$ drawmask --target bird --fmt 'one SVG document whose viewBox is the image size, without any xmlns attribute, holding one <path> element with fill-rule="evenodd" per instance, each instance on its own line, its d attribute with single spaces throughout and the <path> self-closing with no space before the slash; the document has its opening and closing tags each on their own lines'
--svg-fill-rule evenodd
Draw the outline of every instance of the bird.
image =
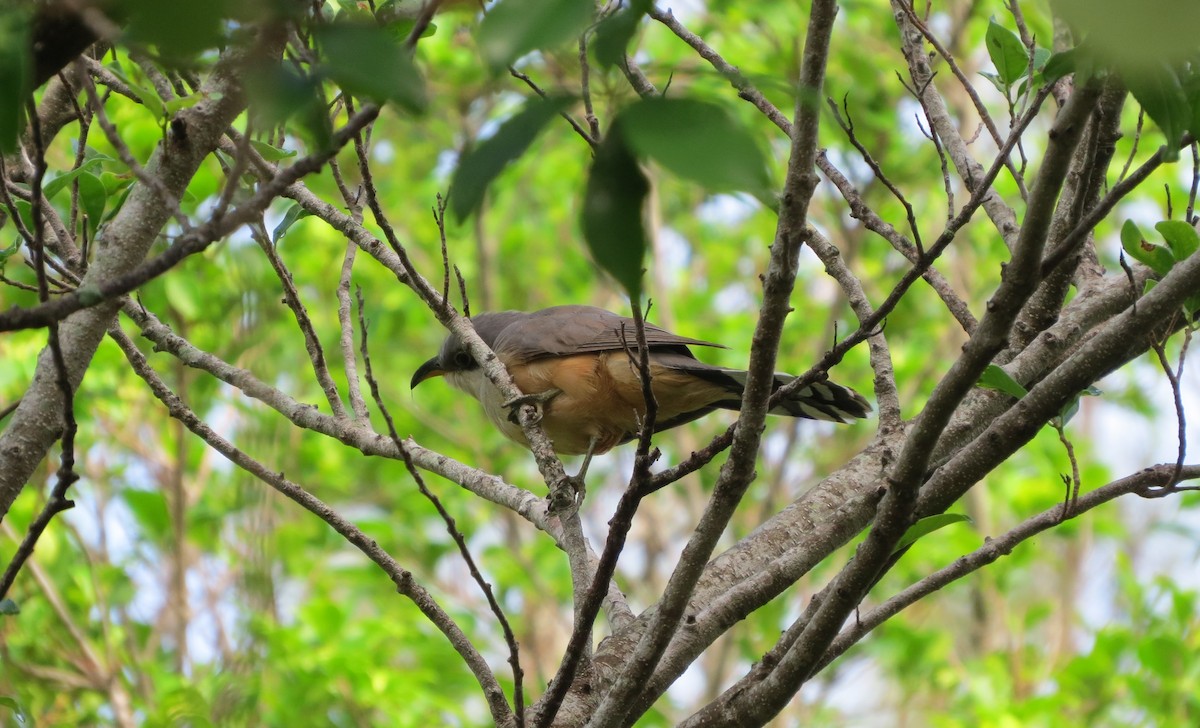
<svg viewBox="0 0 1200 728">
<path fill-rule="evenodd" d="M 634 320 L 591 305 L 559 305 L 531 312 L 509 311 L 482 313 L 470 317 L 477 334 L 497 355 L 525 397 L 510 402 L 487 377 L 460 337 L 448 334 L 437 355 L 420 365 L 411 379 L 410 388 L 437 376 L 479 401 L 492 423 L 510 440 L 529 448 L 525 433 L 515 417 L 515 404 L 538 403 L 543 427 L 559 455 L 599 455 L 636 438 L 647 411 L 640 378 Z M 646 322 L 644 328 L 649 357 L 650 384 L 657 404 L 655 433 L 690 422 L 718 409 L 739 410 L 748 373 L 744 370 L 715 366 L 696 359 L 689 346 L 728 348 L 717 343 L 681 336 Z M 866 399 L 849 387 L 822 380 L 788 394 L 769 413 L 842 423 L 867 417 L 872 409 Z M 775 390 L 795 378 L 790 375 L 775 373 Z"/>
</svg>

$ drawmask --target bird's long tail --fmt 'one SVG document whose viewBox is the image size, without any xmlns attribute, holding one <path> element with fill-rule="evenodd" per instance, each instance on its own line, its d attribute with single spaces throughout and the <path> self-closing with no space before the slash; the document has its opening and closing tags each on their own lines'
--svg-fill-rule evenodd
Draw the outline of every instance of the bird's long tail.
<svg viewBox="0 0 1200 728">
<path fill-rule="evenodd" d="M 871 406 L 864 397 L 852 389 L 830 381 L 812 383 L 785 397 L 770 413 L 845 423 L 853 420 L 866 418 L 871 411 Z M 790 375 L 775 373 L 776 390 L 796 378 Z"/>
<path fill-rule="evenodd" d="M 844 423 L 867 417 L 871 411 L 871 406 L 865 398 L 854 390 L 830 381 L 825 381 L 811 384 L 791 393 L 770 410 L 771 414 Z M 745 370 L 731 369 L 702 365 L 689 367 L 691 373 L 720 384 L 728 390 L 732 396 L 729 400 L 713 403 L 717 407 L 735 410 L 740 409 L 741 400 L 748 374 Z M 775 390 L 797 378 L 787 374 L 775 373 Z"/>
</svg>

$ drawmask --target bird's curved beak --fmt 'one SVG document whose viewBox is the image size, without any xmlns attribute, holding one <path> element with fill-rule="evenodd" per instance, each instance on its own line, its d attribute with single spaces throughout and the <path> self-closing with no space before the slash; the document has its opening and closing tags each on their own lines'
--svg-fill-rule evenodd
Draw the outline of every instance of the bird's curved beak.
<svg viewBox="0 0 1200 728">
<path fill-rule="evenodd" d="M 445 371 L 441 369 L 438 357 L 434 357 L 422 364 L 416 371 L 413 376 L 409 388 L 414 389 L 422 382 L 430 378 L 444 375 Z"/>
</svg>

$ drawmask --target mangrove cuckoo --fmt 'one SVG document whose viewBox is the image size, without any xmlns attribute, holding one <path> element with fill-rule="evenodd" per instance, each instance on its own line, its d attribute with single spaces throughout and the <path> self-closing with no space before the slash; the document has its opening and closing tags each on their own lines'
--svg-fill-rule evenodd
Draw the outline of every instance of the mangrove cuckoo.
<svg viewBox="0 0 1200 728">
<path fill-rule="evenodd" d="M 646 408 L 640 380 L 634 320 L 598 308 L 581 305 L 563 305 L 532 312 L 507 311 L 475 315 L 471 320 L 478 334 L 504 364 L 519 389 L 542 404 L 542 425 L 560 455 L 600 454 L 637 437 Z M 652 388 L 657 405 L 655 433 L 696 419 L 716 409 L 739 410 L 748 372 L 706 364 L 696 359 L 688 346 L 726 347 L 711 342 L 679 336 L 656 326 L 645 324 Z M 438 354 L 420 366 L 411 380 L 411 388 L 434 376 L 444 376 L 451 385 L 480 400 L 489 418 L 507 438 L 528 447 L 527 440 L 513 413 L 513 405 L 491 384 L 460 338 L 452 334 L 445 339 Z M 818 382 L 791 393 L 771 410 L 772 414 L 840 422 L 866 417 L 871 406 L 854 390 L 828 381 Z M 785 374 L 775 374 L 775 389 L 795 378 Z"/>
</svg>

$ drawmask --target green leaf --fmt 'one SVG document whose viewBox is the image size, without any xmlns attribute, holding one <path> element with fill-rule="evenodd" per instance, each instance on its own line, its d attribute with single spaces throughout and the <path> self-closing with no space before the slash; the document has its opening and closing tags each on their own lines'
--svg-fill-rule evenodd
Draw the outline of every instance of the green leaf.
<svg viewBox="0 0 1200 728">
<path fill-rule="evenodd" d="M 979 71 L 979 75 L 983 76 L 987 80 L 1002 94 L 1007 94 L 1008 90 L 1008 86 L 998 74 L 983 71 Z"/>
<path fill-rule="evenodd" d="M 595 57 L 604 68 L 620 65 L 626 54 L 626 50 L 644 16 L 652 6 L 651 0 L 631 0 L 627 7 L 603 20 L 598 25 L 591 44 Z"/>
<path fill-rule="evenodd" d="M 481 54 L 490 72 L 496 76 L 519 58 L 534 50 L 551 49 L 579 36 L 593 20 L 594 4 L 583 0 L 500 0 L 488 12 L 481 22 L 476 37 Z"/>
<path fill-rule="evenodd" d="M 893 553 L 897 553 L 911 545 L 921 538 L 946 526 L 962 522 L 971 522 L 971 518 L 965 514 L 943 513 L 919 519 L 914 525 L 909 528 L 896 544 Z"/>
<path fill-rule="evenodd" d="M 172 62 L 186 64 L 192 62 L 202 51 L 216 47 L 223 42 L 225 22 L 225 3 L 212 0 L 201 2 L 163 2 L 159 0 L 124 0 L 123 9 L 129 12 L 128 29 L 128 38 L 137 43 L 154 45 L 161 55 Z"/>
<path fill-rule="evenodd" d="M 1042 72 L 1053 53 L 1048 49 L 1035 45 L 1033 57 L 1033 68 L 1035 72 Z"/>
<path fill-rule="evenodd" d="M 1154 676 L 1161 679 L 1169 679 L 1176 678 L 1190 661 L 1190 650 L 1180 639 L 1159 634 L 1138 641 L 1136 648 L 1139 666 L 1146 668 Z"/>
<path fill-rule="evenodd" d="M 316 150 L 328 148 L 332 134 L 332 127 L 321 85 L 316 79 L 301 74 L 289 65 L 271 64 L 253 68 L 246 76 L 247 95 L 250 100 L 249 108 L 254 127 L 259 130 L 272 129 L 297 116 L 301 128 L 306 134 L 306 138 Z"/>
<path fill-rule="evenodd" d="M 19 236 L 8 246 L 0 249 L 0 264 L 1 264 L 20 250 L 21 244 L 21 239 Z"/>
<path fill-rule="evenodd" d="M 461 159 L 452 179 L 449 202 L 453 213 L 460 222 L 479 208 L 488 187 L 506 166 L 523 155 L 545 125 L 568 107 L 574 101 L 568 97 L 537 97 L 529 100 L 522 109 L 500 125 L 495 134 L 481 142 Z"/>
<path fill-rule="evenodd" d="M 107 202 L 108 194 L 103 183 L 95 174 L 85 173 L 78 178 L 80 208 L 87 217 L 87 223 L 90 234 L 94 235 L 103 217 L 105 207 Z"/>
<path fill-rule="evenodd" d="M 82 174 L 89 173 L 100 166 L 101 161 L 97 159 L 92 159 L 84 162 L 81 166 L 64 173 L 45 183 L 42 189 L 43 195 L 47 200 L 51 199 L 74 180 Z"/>
<path fill-rule="evenodd" d="M 1043 77 L 1046 83 L 1052 83 L 1076 71 L 1080 49 L 1076 47 L 1050 56 L 1042 70 Z"/>
<path fill-rule="evenodd" d="M 156 91 L 152 89 L 138 84 L 133 81 L 114 65 L 110 65 L 105 68 L 128 87 L 159 122 L 166 118 L 165 108 Z"/>
<path fill-rule="evenodd" d="M 31 56 L 30 23 L 27 13 L 7 6 L 0 14 L 0 153 L 8 154 L 16 151 L 18 138 L 23 124 L 25 103 L 32 88 L 33 64 Z"/>
<path fill-rule="evenodd" d="M 301 219 L 312 214 L 297 203 L 292 203 L 286 211 L 282 220 L 274 229 L 272 233 L 272 242 L 277 244 L 281 238 L 285 235 L 289 228 Z"/>
<path fill-rule="evenodd" d="M 250 144 L 259 154 L 265 160 L 269 162 L 276 162 L 296 156 L 297 152 L 293 150 L 287 150 L 278 148 L 259 140 L 251 140 Z"/>
<path fill-rule="evenodd" d="M 995 364 L 989 364 L 978 381 L 978 386 L 989 389 L 999 390 L 1019 400 L 1028 394 L 1027 389 L 1013 378 L 1002 368 Z"/>
<path fill-rule="evenodd" d="M 1079 411 L 1081 398 L 1084 396 L 1100 396 L 1103 392 L 1094 386 L 1089 386 L 1074 396 L 1071 400 L 1067 402 L 1056 417 L 1051 420 L 1051 424 L 1057 428 L 1063 428 Z"/>
<path fill-rule="evenodd" d="M 168 118 L 172 118 L 180 111 L 194 106 L 204 99 L 204 95 L 199 93 L 173 99 L 164 104 L 164 113 Z"/>
<path fill-rule="evenodd" d="M 761 197 L 770 195 L 770 178 L 766 158 L 755 138 L 721 106 L 696 99 L 670 99 L 658 97 L 640 100 L 621 111 L 618 120 L 631 148 L 641 157 L 652 159 L 677 175 L 696 182 L 713 191 L 747 191 Z"/>
<path fill-rule="evenodd" d="M 1174 69 L 1164 61 L 1146 68 L 1131 70 L 1125 73 L 1123 78 L 1131 93 L 1135 97 L 1146 113 L 1160 128 L 1166 137 L 1166 161 L 1178 160 L 1179 144 L 1184 134 L 1192 124 L 1192 108 L 1179 77 Z"/>
<path fill-rule="evenodd" d="M 387 23 L 385 27 L 398 42 L 406 42 L 416 24 L 415 19 L 409 18 L 404 18 L 396 21 Z M 423 28 L 420 38 L 430 37 L 436 33 L 437 27 L 435 23 L 430 22 Z"/>
<path fill-rule="evenodd" d="M 117 194 L 128 188 L 133 182 L 133 174 L 123 174 L 119 175 L 111 172 L 102 172 L 99 177 L 109 195 Z"/>
<path fill-rule="evenodd" d="M 164 276 L 165 284 L 165 290 L 168 302 L 180 315 L 189 320 L 197 320 L 200 315 L 199 293 L 192 279 L 182 275 Z"/>
<path fill-rule="evenodd" d="M 158 491 L 127 489 L 122 492 L 123 499 L 139 524 L 155 542 L 161 542 L 169 532 L 170 526 L 170 519 L 164 495 Z"/>
<path fill-rule="evenodd" d="M 1170 251 L 1161 246 L 1148 242 L 1133 221 L 1127 219 L 1123 225 L 1120 234 L 1123 249 L 1132 257 L 1150 268 L 1159 275 L 1166 275 L 1176 262 Z"/>
<path fill-rule="evenodd" d="M 27 230 L 33 230 L 32 204 L 29 201 L 21 199 L 15 199 L 13 203 L 21 220 L 24 224 Z"/>
<path fill-rule="evenodd" d="M 1029 68 L 1029 57 L 1028 50 L 1016 34 L 992 20 L 989 25 L 985 35 L 985 42 L 991 61 L 996 68 L 999 78 L 1006 86 L 1010 86 L 1019 79 L 1027 75 Z"/>
<path fill-rule="evenodd" d="M 1182 221 L 1165 220 L 1158 223 L 1154 226 L 1166 241 L 1176 261 L 1181 261 L 1192 255 L 1200 246 L 1200 236 L 1192 225 Z"/>
<path fill-rule="evenodd" d="M 597 149 L 587 182 L 582 217 L 582 224 L 585 240 L 596 262 L 623 286 L 632 300 L 640 300 L 642 288 L 643 259 L 649 246 L 643 218 L 649 185 L 633 153 L 625 142 L 622 125 L 615 123 Z"/>
<path fill-rule="evenodd" d="M 396 39 L 385 30 L 375 25 L 352 23 L 337 23 L 318 27 L 316 35 L 323 51 L 323 71 L 345 90 L 352 94 L 369 98 L 381 103 L 391 101 L 414 113 L 422 113 L 428 104 L 424 80 L 409 54 Z"/>
<path fill-rule="evenodd" d="M 12 598 L 0 599 L 0 615 L 12 616 L 20 614 L 20 607 Z M 11 707 L 15 708 L 15 704 Z"/>
</svg>

